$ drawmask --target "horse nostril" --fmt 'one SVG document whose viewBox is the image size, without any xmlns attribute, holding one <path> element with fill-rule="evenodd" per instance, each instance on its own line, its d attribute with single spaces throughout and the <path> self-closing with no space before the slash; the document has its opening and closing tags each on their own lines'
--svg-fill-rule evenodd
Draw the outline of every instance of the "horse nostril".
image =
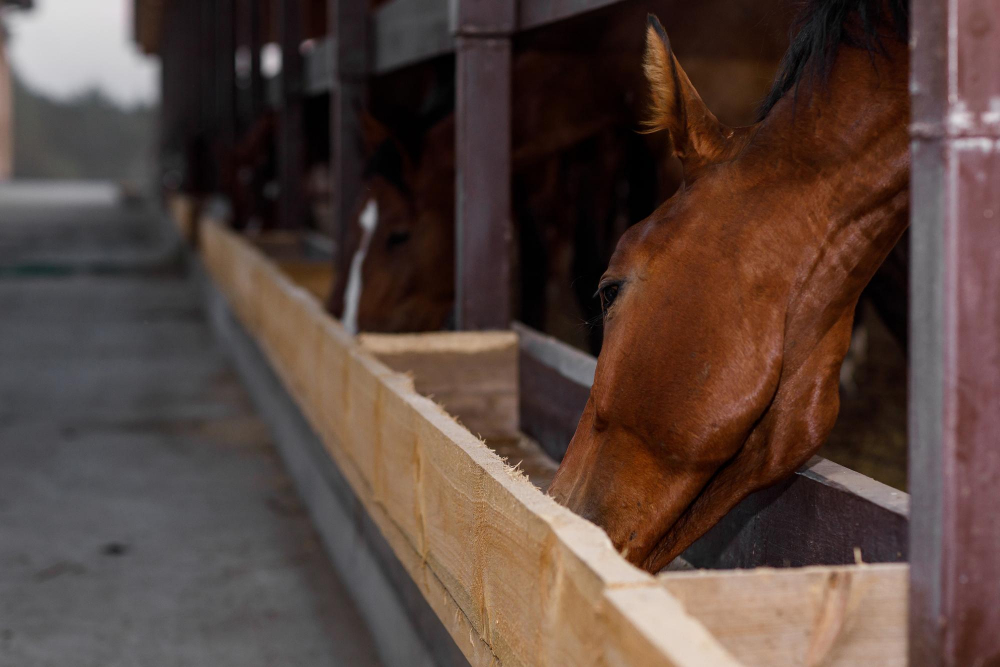
<svg viewBox="0 0 1000 667">
<path fill-rule="evenodd" d="M 592 424 L 593 431 L 598 433 L 602 432 L 606 430 L 608 426 L 607 420 L 595 411 L 594 418 Z"/>
</svg>

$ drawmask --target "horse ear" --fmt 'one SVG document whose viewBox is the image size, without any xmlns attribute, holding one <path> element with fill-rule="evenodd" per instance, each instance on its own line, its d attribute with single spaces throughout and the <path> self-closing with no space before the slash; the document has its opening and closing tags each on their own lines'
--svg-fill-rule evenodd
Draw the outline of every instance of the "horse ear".
<svg viewBox="0 0 1000 667">
<path fill-rule="evenodd" d="M 650 86 L 651 115 L 644 123 L 648 134 L 666 129 L 670 137 L 675 155 L 680 159 L 687 178 L 699 167 L 727 159 L 735 150 L 735 131 L 719 122 L 705 104 L 675 57 L 665 30 L 657 18 L 650 13 L 647 23 L 647 40 L 644 61 L 644 71 Z"/>
<path fill-rule="evenodd" d="M 454 112 L 432 125 L 423 137 L 422 148 L 421 165 L 432 165 L 437 169 L 455 169 L 456 126 Z"/>
<path fill-rule="evenodd" d="M 392 134 L 389 129 L 366 110 L 359 111 L 361 135 L 365 154 L 371 156 L 383 144 L 388 140 L 392 138 Z"/>
</svg>

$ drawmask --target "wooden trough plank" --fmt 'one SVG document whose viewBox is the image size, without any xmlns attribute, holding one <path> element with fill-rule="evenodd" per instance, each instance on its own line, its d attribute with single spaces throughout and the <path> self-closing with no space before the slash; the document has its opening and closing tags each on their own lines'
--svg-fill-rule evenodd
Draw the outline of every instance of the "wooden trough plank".
<svg viewBox="0 0 1000 667">
<path fill-rule="evenodd" d="M 281 338 L 281 329 L 267 323 L 263 316 L 268 308 L 289 309 L 269 319 L 296 318 L 293 323 L 306 326 L 313 318 L 308 314 L 323 314 L 311 297 L 295 287 L 257 251 L 220 225 L 208 222 L 202 225 L 203 256 L 207 268 L 242 323 L 257 339 L 265 354 L 322 439 L 328 453 L 403 566 L 471 665 L 489 665 L 494 663 L 493 653 L 469 624 L 465 615 L 436 577 L 429 573 L 420 554 L 373 497 L 371 484 L 361 473 L 340 438 L 349 432 L 345 416 L 348 400 L 345 382 L 352 339 L 330 318 L 316 319 L 324 334 L 311 350 L 320 382 L 308 388 L 309 394 L 304 401 L 301 391 L 308 384 L 295 381 L 285 349 L 288 341 Z M 300 343 L 304 329 L 298 329 Z M 329 410 L 317 409 L 324 404 Z M 298 304 L 299 314 L 293 311 Z"/>
<path fill-rule="evenodd" d="M 518 437 L 518 340 L 514 332 L 465 332 L 459 333 L 405 335 L 364 334 L 358 337 L 359 344 L 392 369 L 414 377 L 416 391 L 431 398 L 473 433 L 486 440 Z"/>
<path fill-rule="evenodd" d="M 703 571 L 662 574 L 659 578 L 664 587 L 693 615 L 738 659 L 750 667 L 770 667 L 781 664 L 838 666 L 873 665 L 888 667 L 905 665 L 907 654 L 907 580 L 909 568 L 905 563 L 861 566 L 746 570 L 734 572 Z"/>
<path fill-rule="evenodd" d="M 733 510 L 708 533 L 685 552 L 684 558 L 697 567 L 728 568 L 801 566 L 811 564 L 847 564 L 855 562 L 854 550 L 858 549 L 865 562 L 900 562 L 906 560 L 908 545 L 908 512 L 905 494 L 819 457 L 814 457 L 807 465 L 790 478 L 774 486 L 751 495 Z M 852 489 L 836 479 L 864 481 Z"/>
<path fill-rule="evenodd" d="M 732 665 L 739 664 L 648 575 L 623 561 L 602 530 L 545 497 L 429 399 L 413 392 L 412 381 L 375 360 L 324 313 L 318 303 L 284 276 L 256 250 L 216 223 L 202 224 L 204 256 L 208 268 L 246 326 L 251 330 L 318 432 L 334 460 L 400 560 L 471 664 L 555 664 Z M 642 614 L 618 604 L 620 596 L 645 596 Z M 662 639 L 669 636 L 684 638 L 682 646 Z"/>
<path fill-rule="evenodd" d="M 907 560 L 909 500 L 906 494 L 817 456 L 785 482 L 751 495 L 685 553 L 684 558 L 697 567 L 721 568 L 784 567 L 822 563 L 830 565 L 854 563 L 856 547 L 866 562 L 898 562 Z M 513 325 L 520 338 L 520 423 L 523 431 L 540 442 L 553 457 L 561 460 L 586 403 L 596 368 L 596 359 L 518 323 Z"/>
<path fill-rule="evenodd" d="M 275 442 L 333 562 L 341 573 L 350 573 L 344 580 L 374 637 L 384 664 L 401 667 L 424 665 L 464 665 L 468 663 L 371 519 L 297 406 L 269 365 L 258 346 L 234 316 L 224 298 L 195 259 L 195 273 L 205 295 L 206 307 L 214 331 L 224 343 L 258 410 L 274 435 Z"/>
</svg>

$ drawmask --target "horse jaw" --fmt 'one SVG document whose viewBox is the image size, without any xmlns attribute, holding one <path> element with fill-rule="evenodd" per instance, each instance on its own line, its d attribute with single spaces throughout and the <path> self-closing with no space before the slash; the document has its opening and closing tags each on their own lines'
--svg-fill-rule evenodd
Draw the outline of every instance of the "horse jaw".
<svg viewBox="0 0 1000 667">
<path fill-rule="evenodd" d="M 347 332 L 353 335 L 358 334 L 358 317 L 359 307 L 362 291 L 362 269 L 366 255 L 378 224 L 379 214 L 376 199 L 369 199 L 365 205 L 359 218 L 362 234 L 361 242 L 351 261 L 348 281 L 345 289 L 344 298 L 345 305 L 342 319 L 342 323 Z"/>
</svg>

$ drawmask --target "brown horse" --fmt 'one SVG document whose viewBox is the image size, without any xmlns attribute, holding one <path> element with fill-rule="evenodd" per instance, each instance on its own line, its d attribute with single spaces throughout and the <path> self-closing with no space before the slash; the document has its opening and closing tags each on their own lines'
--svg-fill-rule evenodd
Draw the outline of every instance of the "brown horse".
<svg viewBox="0 0 1000 667">
<path fill-rule="evenodd" d="M 749 127 L 727 128 L 708 110 L 674 56 L 666 34 L 657 19 L 649 17 L 645 70 L 654 96 L 649 130 L 666 130 L 683 165 L 686 183 L 679 192 L 623 236 L 598 289 L 604 308 L 605 336 L 588 404 L 549 493 L 603 528 L 628 560 L 654 573 L 664 567 L 748 494 L 786 478 L 821 447 L 838 414 L 838 371 L 850 343 L 852 320 L 860 294 L 907 227 L 909 182 L 906 0 L 811 0 L 759 122 Z"/>
<path fill-rule="evenodd" d="M 552 275 L 568 275 L 580 263 L 573 237 L 582 227 L 592 231 L 621 223 L 615 238 L 624 230 L 622 207 L 636 201 L 619 187 L 629 158 L 649 151 L 648 142 L 636 137 L 627 120 L 635 115 L 628 87 L 593 87 L 595 69 L 624 66 L 608 58 L 592 67 L 581 66 L 580 54 L 526 52 L 515 58 L 513 178 L 514 202 L 522 284 L 533 288 L 522 304 L 522 310 L 537 311 L 533 324 L 545 316 L 547 296 L 556 300 L 591 303 L 592 290 L 574 295 L 570 279 L 551 281 Z M 442 329 L 454 303 L 455 147 L 454 117 L 450 114 L 416 137 L 399 137 L 369 116 L 364 123 L 365 143 L 369 158 L 365 174 L 365 195 L 358 204 L 351 265 L 338 275 L 329 308 L 352 330 L 399 332 Z M 594 263 L 594 276 L 580 284 L 594 284 L 607 259 Z M 587 336 L 575 304 L 573 326 Z M 645 214 L 652 210 L 655 200 L 650 193 L 644 206 Z M 558 269 L 547 270 L 546 264 L 560 265 Z"/>
</svg>

